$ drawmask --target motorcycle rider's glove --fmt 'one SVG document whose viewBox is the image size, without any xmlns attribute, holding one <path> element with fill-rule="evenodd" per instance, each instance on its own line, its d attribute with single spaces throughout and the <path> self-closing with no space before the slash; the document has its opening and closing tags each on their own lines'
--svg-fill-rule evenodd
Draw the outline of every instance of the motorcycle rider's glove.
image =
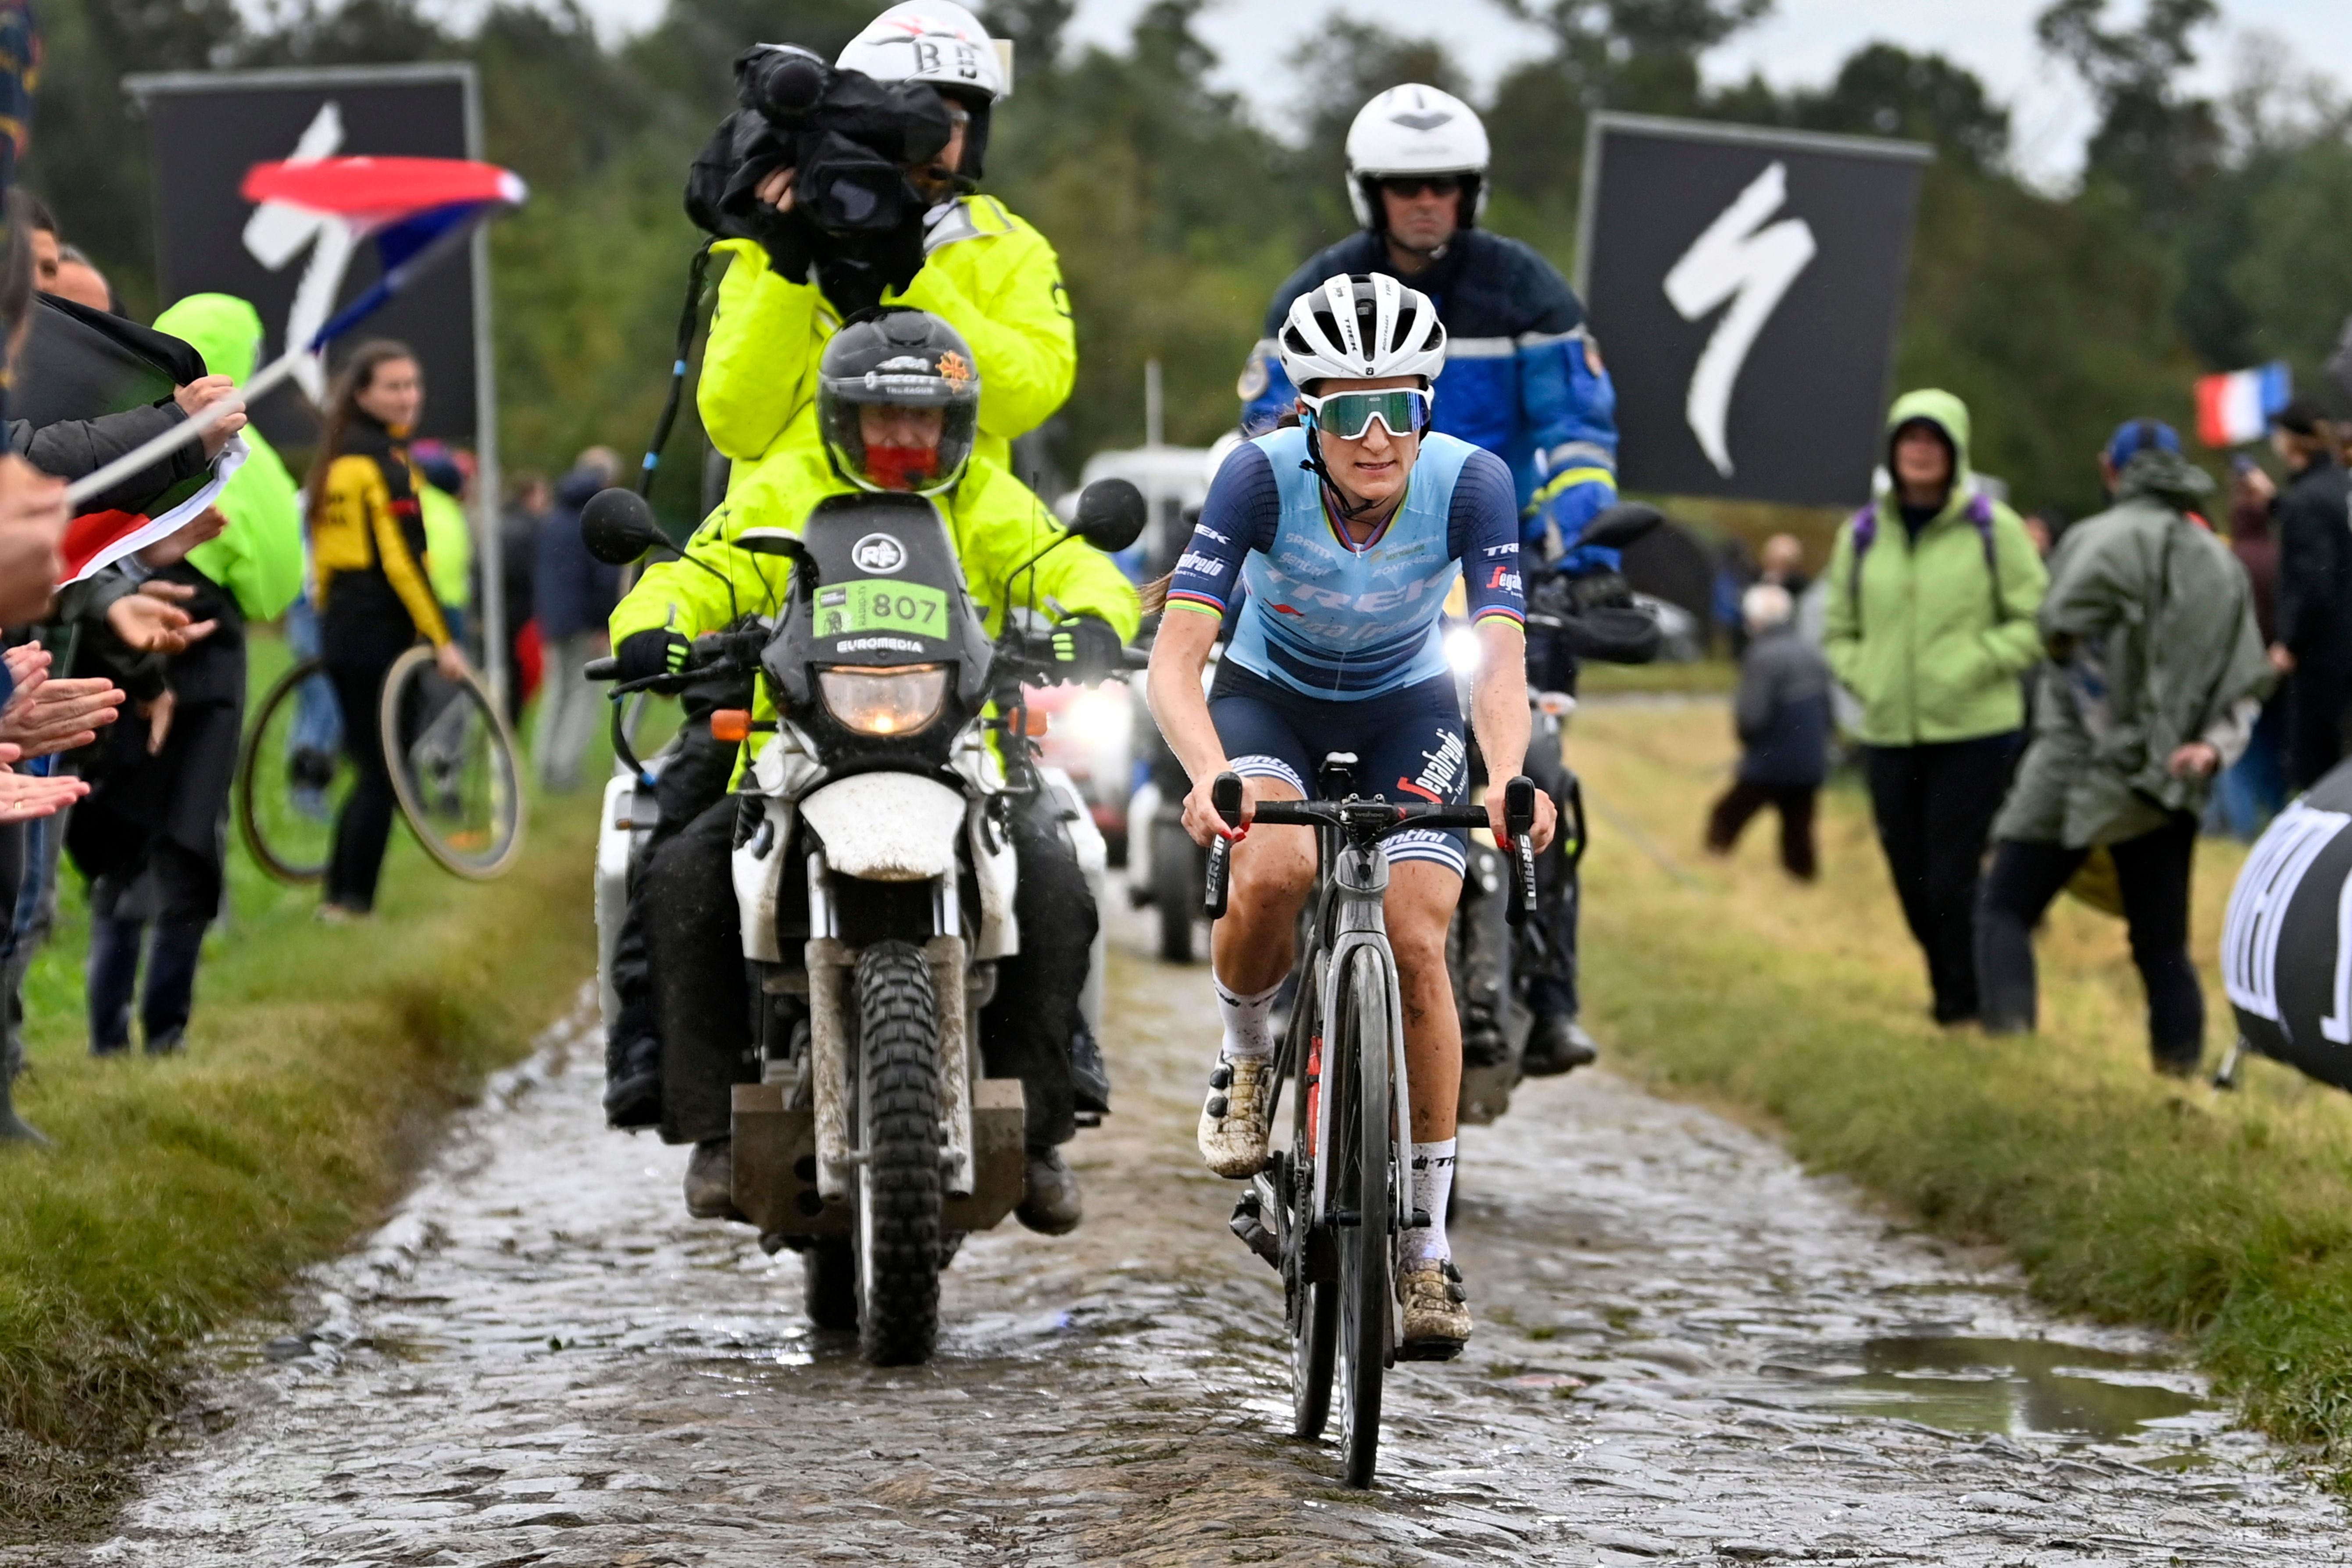
<svg viewBox="0 0 2352 1568">
<path fill-rule="evenodd" d="M 1082 683 L 1097 682 L 1119 668 L 1124 646 L 1117 632 L 1106 622 L 1095 616 L 1081 616 L 1055 626 L 1051 639 L 1053 657 L 1062 679 Z"/>
<path fill-rule="evenodd" d="M 631 682 L 679 674 L 692 653 L 692 644 L 685 637 L 669 628 L 649 628 L 625 637 L 614 651 L 621 681 Z"/>
</svg>

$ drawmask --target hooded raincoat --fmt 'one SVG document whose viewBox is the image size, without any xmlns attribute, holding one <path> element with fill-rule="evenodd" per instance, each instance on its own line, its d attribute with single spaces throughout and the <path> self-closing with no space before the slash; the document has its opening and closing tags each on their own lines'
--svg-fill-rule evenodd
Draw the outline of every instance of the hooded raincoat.
<svg viewBox="0 0 2352 1568">
<path fill-rule="evenodd" d="M 1835 675 L 1864 706 L 1860 740 L 1872 746 L 1893 747 L 1964 741 L 2014 731 L 2024 723 L 2021 676 L 2042 655 L 2035 618 L 2048 575 L 2017 514 L 1979 489 L 1969 468 L 1970 420 L 1965 404 L 1948 393 L 1927 389 L 1901 396 L 1889 410 L 1885 428 L 1889 447 L 1903 425 L 1924 420 L 1942 431 L 1956 455 L 1953 479 L 1944 508 L 1912 538 L 1893 494 L 1883 496 L 1840 529 L 1828 572 L 1823 650 Z"/>
<path fill-rule="evenodd" d="M 2059 843 L 2072 848 L 2118 843 L 2158 829 L 2174 814 L 2201 814 L 2212 776 L 2174 775 L 2168 762 L 2179 746 L 2200 741 L 2215 746 L 2225 766 L 2242 752 L 2260 705 L 2274 679 L 2265 658 L 2247 574 L 2231 551 L 2188 514 L 2212 486 L 2205 475 L 2178 453 L 2148 449 L 2132 459 L 2120 478 L 2114 507 L 2069 528 L 2053 556 L 2052 583 L 2038 620 L 2052 662 L 2044 667 L 2035 733 L 1993 832 L 2000 840 Z"/>
<path fill-rule="evenodd" d="M 247 620 L 275 620 L 300 591 L 303 563 L 299 490 L 277 452 L 257 427 L 248 425 L 243 433 L 249 455 L 215 503 L 230 525 L 221 535 L 191 552 L 187 563 L 227 590 Z M 227 294 L 209 293 L 185 297 L 156 318 L 155 330 L 181 338 L 202 353 L 207 371 L 242 384 L 250 378 L 264 331 L 254 306 Z"/>
</svg>

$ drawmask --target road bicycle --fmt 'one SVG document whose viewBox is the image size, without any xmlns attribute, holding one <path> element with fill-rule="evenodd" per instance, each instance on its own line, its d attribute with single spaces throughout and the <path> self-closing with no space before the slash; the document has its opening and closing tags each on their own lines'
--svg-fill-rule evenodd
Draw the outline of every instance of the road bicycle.
<svg viewBox="0 0 2352 1568">
<path fill-rule="evenodd" d="M 1345 1475 L 1350 1486 L 1369 1487 L 1376 1467 L 1383 1373 L 1406 1354 L 1394 1290 L 1399 1232 L 1431 1223 L 1428 1215 L 1411 1209 L 1411 1100 L 1397 973 L 1382 916 L 1390 868 L 1381 842 L 1402 829 L 1486 826 L 1484 806 L 1391 803 L 1354 793 L 1355 756 L 1332 753 L 1318 771 L 1318 799 L 1259 803 L 1251 826 L 1306 826 L 1317 831 L 1319 867 L 1294 973 L 1297 994 L 1268 1082 L 1267 1120 L 1276 1119 L 1285 1081 L 1297 1081 L 1289 1141 L 1252 1180 L 1231 1221 L 1234 1233 L 1283 1275 L 1291 1352 L 1295 1436 L 1313 1440 L 1325 1430 L 1338 1384 Z M 1534 784 L 1522 775 L 1506 785 L 1506 824 L 1516 851 L 1515 921 L 1534 904 Z M 1231 844 L 1223 838 L 1212 847 L 1204 906 L 1213 921 L 1225 912 Z M 1242 781 L 1227 773 L 1213 783 L 1213 804 L 1230 826 L 1241 827 Z"/>
<path fill-rule="evenodd" d="M 440 674 L 431 650 L 421 645 L 404 653 L 388 670 L 375 716 L 400 809 L 426 852 L 446 869 L 467 879 L 489 880 L 511 868 L 522 847 L 526 812 L 516 741 L 478 674 L 469 669 L 462 683 Z M 321 660 L 299 659 L 275 681 L 258 703 L 241 751 L 234 802 L 240 837 L 257 865 L 276 880 L 294 886 L 322 881 L 331 855 L 334 824 L 356 773 L 340 743 L 341 723 Z"/>
</svg>

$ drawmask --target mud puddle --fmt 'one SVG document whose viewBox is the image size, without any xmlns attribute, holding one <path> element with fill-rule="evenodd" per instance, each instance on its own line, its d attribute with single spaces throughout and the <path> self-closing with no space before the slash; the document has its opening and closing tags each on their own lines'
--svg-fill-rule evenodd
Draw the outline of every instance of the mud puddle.
<svg viewBox="0 0 2352 1568">
<path fill-rule="evenodd" d="M 1593 1072 L 1528 1086 L 1504 1123 L 1466 1132 L 1455 1240 L 1480 1326 L 1463 1360 L 1394 1373 L 1379 1492 L 1345 1491 L 1331 1447 L 1293 1442 L 1276 1278 L 1224 1230 L 1235 1189 L 1198 1170 L 1190 1136 L 1213 1024 L 1204 973 L 1149 963 L 1138 931 L 1117 956 L 1110 1039 L 1118 1114 L 1072 1146 L 1089 1214 L 1076 1236 L 1049 1242 L 1011 1228 L 971 1240 L 945 1282 L 946 1342 L 931 1366 L 880 1372 L 804 1324 L 793 1258 L 767 1258 L 740 1229 L 685 1219 L 677 1196 L 683 1153 L 601 1130 L 594 1044 L 546 1050 L 463 1129 L 436 1172 L 366 1248 L 318 1275 L 300 1316 L 225 1341 L 181 1449 L 157 1467 L 113 1539 L 89 1551 L 13 1559 L 133 1564 L 1182 1563 L 1686 1563 L 1808 1559 L 1949 1565 L 2340 1563 L 2344 1513 L 2275 1449 L 2231 1425 L 2160 1340 L 2040 1314 L 2001 1262 L 1902 1233 L 1749 1131 Z"/>
</svg>

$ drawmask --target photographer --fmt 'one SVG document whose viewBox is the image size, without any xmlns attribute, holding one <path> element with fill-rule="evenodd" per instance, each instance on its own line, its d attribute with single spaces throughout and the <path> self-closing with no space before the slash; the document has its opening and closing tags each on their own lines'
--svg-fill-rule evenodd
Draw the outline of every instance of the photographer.
<svg viewBox="0 0 2352 1568">
<path fill-rule="evenodd" d="M 883 12 L 844 51 L 812 110 L 820 63 L 802 51 L 760 47 L 737 62 L 744 110 L 732 118 L 698 163 L 688 193 L 688 213 L 722 239 L 713 248 L 731 258 L 720 283 L 698 391 L 698 408 L 714 446 L 739 464 L 758 460 L 792 440 L 816 447 L 812 410 L 818 358 L 842 319 L 877 303 L 904 304 L 935 314 L 953 326 L 985 369 L 977 456 L 1009 469 L 1011 441 L 1040 425 L 1067 399 L 1076 377 L 1076 342 L 1057 257 L 1045 237 L 994 198 L 977 195 L 993 105 L 1011 90 L 1005 66 L 980 23 L 952 0 L 910 0 Z M 871 161 L 895 154 L 910 200 L 898 202 Z M 845 221 L 852 209 L 869 214 L 864 227 Z"/>
</svg>

